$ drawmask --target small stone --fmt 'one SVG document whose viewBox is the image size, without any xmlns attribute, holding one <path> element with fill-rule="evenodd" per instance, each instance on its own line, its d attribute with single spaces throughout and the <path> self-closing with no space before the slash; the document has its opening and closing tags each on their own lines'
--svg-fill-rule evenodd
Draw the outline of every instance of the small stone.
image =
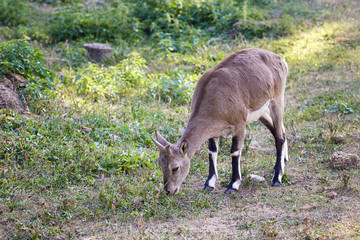
<svg viewBox="0 0 360 240">
<path fill-rule="evenodd" d="M 332 191 L 332 192 L 327 193 L 327 197 L 331 199 L 334 199 L 337 195 L 337 193 Z"/>
<path fill-rule="evenodd" d="M 248 176 L 252 181 L 257 182 L 263 182 L 267 180 L 263 177 L 258 175 L 253 174 L 249 174 Z"/>
</svg>

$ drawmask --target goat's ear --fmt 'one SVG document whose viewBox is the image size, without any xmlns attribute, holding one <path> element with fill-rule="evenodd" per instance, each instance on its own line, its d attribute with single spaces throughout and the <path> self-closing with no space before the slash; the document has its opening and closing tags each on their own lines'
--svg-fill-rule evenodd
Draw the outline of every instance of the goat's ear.
<svg viewBox="0 0 360 240">
<path fill-rule="evenodd" d="M 156 137 L 158 142 L 162 144 L 164 146 L 170 145 L 170 141 L 169 143 L 157 130 L 155 131 Z"/>
<path fill-rule="evenodd" d="M 179 151 L 182 156 L 185 156 L 187 154 L 188 150 L 188 142 L 185 140 L 183 140 L 180 145 L 180 147 Z"/>
<path fill-rule="evenodd" d="M 161 152 L 165 152 L 165 147 L 159 142 L 152 137 L 151 138 L 152 140 L 155 144 L 155 146 L 156 144 Z"/>
<path fill-rule="evenodd" d="M 172 155 L 172 151 L 171 150 L 170 145 L 167 145 L 165 148 L 165 152 L 167 156 L 171 156 Z"/>
</svg>

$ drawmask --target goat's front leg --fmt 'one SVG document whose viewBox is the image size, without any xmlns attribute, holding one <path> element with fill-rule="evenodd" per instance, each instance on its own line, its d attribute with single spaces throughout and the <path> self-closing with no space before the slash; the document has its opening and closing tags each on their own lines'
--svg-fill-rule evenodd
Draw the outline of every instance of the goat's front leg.
<svg viewBox="0 0 360 240">
<path fill-rule="evenodd" d="M 282 131 L 278 134 L 275 135 L 276 155 L 276 162 L 274 168 L 274 176 L 272 182 L 272 186 L 275 187 L 280 186 L 282 177 L 284 173 L 284 167 L 286 162 L 288 158 L 287 147 L 287 142 L 286 140 L 284 127 L 282 125 Z"/>
<path fill-rule="evenodd" d="M 241 183 L 241 176 L 240 163 L 241 151 L 243 146 L 245 134 L 245 130 L 242 134 L 235 135 L 232 139 L 231 155 L 232 161 L 232 178 L 229 184 L 225 193 L 229 193 L 229 194 L 235 191 L 238 191 Z"/>
<path fill-rule="evenodd" d="M 209 173 L 207 181 L 206 180 L 204 190 L 210 191 L 214 190 L 215 186 L 215 183 L 218 177 L 217 168 L 217 164 L 218 146 L 219 138 L 212 138 L 208 140 L 209 144 L 208 146 L 209 150 Z"/>
</svg>

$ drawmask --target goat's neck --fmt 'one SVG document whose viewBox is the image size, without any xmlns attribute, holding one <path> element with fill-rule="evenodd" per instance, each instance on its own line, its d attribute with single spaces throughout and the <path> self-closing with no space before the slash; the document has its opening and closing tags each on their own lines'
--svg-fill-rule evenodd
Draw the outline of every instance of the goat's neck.
<svg viewBox="0 0 360 240">
<path fill-rule="evenodd" d="M 185 139 L 188 143 L 188 154 L 191 158 L 194 155 L 196 151 L 200 148 L 201 144 L 207 140 L 212 137 L 213 133 L 212 128 L 213 130 L 213 125 L 211 122 L 204 120 L 199 120 L 191 119 L 188 123 L 188 124 L 182 136 L 178 142 L 178 146 Z"/>
</svg>

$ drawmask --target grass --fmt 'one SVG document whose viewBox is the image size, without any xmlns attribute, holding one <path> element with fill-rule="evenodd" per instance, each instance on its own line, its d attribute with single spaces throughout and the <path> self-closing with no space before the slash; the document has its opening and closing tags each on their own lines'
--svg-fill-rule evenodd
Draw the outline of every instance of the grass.
<svg viewBox="0 0 360 240">
<path fill-rule="evenodd" d="M 93 78 L 89 71 L 102 71 L 93 65 L 77 68 L 61 67 L 67 78 L 57 80 L 55 92 L 57 97 L 51 101 L 41 114 L 19 115 L 9 110 L 0 110 L 0 239 L 54 239 L 60 236 L 66 239 L 210 239 L 356 239 L 360 237 L 358 214 L 360 210 L 360 167 L 339 171 L 329 166 L 329 158 L 334 151 L 343 151 L 360 155 L 360 101 L 359 36 L 360 22 L 356 17 L 357 5 L 351 1 L 333 2 L 334 11 L 323 24 L 313 25 L 284 38 L 254 40 L 250 42 L 239 39 L 227 43 L 204 46 L 193 54 L 168 53 L 155 58 L 143 54 L 144 49 L 139 49 L 139 53 L 147 62 L 134 71 L 142 79 L 157 79 L 152 86 L 142 85 L 145 90 L 138 98 L 129 92 L 137 89 L 130 86 L 124 97 L 113 93 L 79 92 L 76 76 Z M 287 61 L 291 70 L 286 91 L 285 123 L 289 142 L 290 161 L 287 166 L 284 184 L 278 188 L 270 188 L 271 172 L 275 157 L 275 147 L 270 132 L 258 123 L 249 126 L 242 164 L 242 174 L 256 174 L 266 177 L 267 183 L 244 182 L 239 193 L 228 196 L 222 193 L 230 179 L 229 139 L 221 139 L 218 170 L 220 178 L 214 191 L 210 193 L 201 191 L 207 176 L 207 151 L 205 143 L 192 160 L 190 173 L 177 196 L 167 196 L 162 189 L 162 175 L 156 163 L 157 149 L 152 143 L 150 137 L 157 128 L 173 143 L 180 137 L 190 113 L 188 95 L 201 73 L 235 50 L 246 47 L 262 47 L 281 54 Z M 124 66 L 102 67 L 112 76 L 124 74 L 121 79 L 130 80 L 135 78 L 125 74 Z M 184 90 L 180 84 L 174 85 L 182 76 L 189 83 Z M 341 135 L 346 140 L 336 145 L 331 137 Z M 328 197 L 329 191 L 338 193 L 334 200 Z M 137 67 L 136 63 L 126 62 L 129 67 Z"/>
</svg>

